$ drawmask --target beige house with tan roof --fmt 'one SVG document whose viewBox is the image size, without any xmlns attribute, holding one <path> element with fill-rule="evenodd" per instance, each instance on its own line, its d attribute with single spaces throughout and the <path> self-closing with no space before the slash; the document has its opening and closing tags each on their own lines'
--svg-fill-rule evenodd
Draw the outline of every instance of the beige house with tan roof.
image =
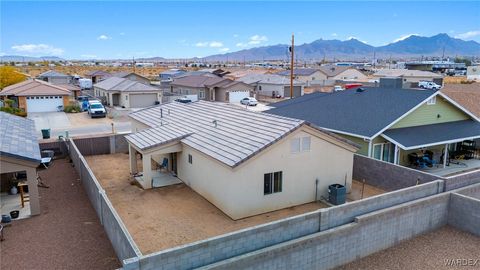
<svg viewBox="0 0 480 270">
<path fill-rule="evenodd" d="M 17 107 L 28 113 L 33 112 L 52 112 L 57 111 L 60 106 L 68 106 L 70 99 L 71 91 L 63 87 L 45 82 L 40 80 L 35 79 L 33 80 L 27 80 L 4 88 L 0 93 L 0 98 L 14 100 Z"/>
</svg>

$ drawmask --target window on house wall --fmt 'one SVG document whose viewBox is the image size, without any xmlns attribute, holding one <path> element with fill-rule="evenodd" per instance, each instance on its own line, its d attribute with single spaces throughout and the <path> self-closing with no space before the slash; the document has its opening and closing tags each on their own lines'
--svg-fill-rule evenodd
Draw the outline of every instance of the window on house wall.
<svg viewBox="0 0 480 270">
<path fill-rule="evenodd" d="M 428 100 L 427 101 L 427 105 L 435 105 L 436 103 L 436 96 L 433 97 Z"/>
<path fill-rule="evenodd" d="M 268 173 L 264 174 L 264 195 L 266 195 L 281 192 L 282 190 L 283 172 L 281 171 L 277 171 L 279 172 Z"/>
<path fill-rule="evenodd" d="M 263 90 L 262 89 L 262 86 L 259 86 L 259 91 Z"/>
<path fill-rule="evenodd" d="M 128 95 L 126 95 L 125 98 L 125 100 L 128 100 Z"/>
<path fill-rule="evenodd" d="M 191 154 L 189 154 L 188 157 L 188 163 L 193 164 L 193 158 Z"/>
<path fill-rule="evenodd" d="M 204 99 L 205 97 L 205 92 L 206 91 L 203 90 L 199 91 L 198 95 L 199 99 Z"/>
<path fill-rule="evenodd" d="M 375 159 L 393 163 L 394 161 L 394 156 L 395 146 L 391 143 L 381 143 L 377 144 L 373 144 L 373 156 Z"/>
<path fill-rule="evenodd" d="M 311 138 L 310 136 L 306 136 L 308 137 L 294 138 L 292 139 L 290 143 L 291 149 L 291 153 L 297 153 L 301 152 L 310 151 L 311 142 Z"/>
</svg>

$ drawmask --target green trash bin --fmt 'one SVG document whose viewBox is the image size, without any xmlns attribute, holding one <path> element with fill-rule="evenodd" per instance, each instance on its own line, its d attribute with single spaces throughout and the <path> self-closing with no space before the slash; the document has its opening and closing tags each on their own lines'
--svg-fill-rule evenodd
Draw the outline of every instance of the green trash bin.
<svg viewBox="0 0 480 270">
<path fill-rule="evenodd" d="M 41 131 L 43 139 L 49 139 L 50 137 L 50 129 L 42 129 Z"/>
</svg>

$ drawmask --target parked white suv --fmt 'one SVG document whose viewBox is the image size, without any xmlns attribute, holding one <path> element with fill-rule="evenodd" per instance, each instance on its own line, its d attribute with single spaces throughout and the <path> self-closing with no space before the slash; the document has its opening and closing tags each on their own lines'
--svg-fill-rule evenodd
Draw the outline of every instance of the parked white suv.
<svg viewBox="0 0 480 270">
<path fill-rule="evenodd" d="M 430 81 L 420 81 L 418 84 L 420 88 L 426 89 L 437 90 L 441 89 L 442 87 L 442 86 Z"/>
<path fill-rule="evenodd" d="M 245 97 L 247 98 L 243 98 L 240 102 L 241 104 L 251 106 L 257 106 L 258 102 L 255 98 L 251 97 Z"/>
<path fill-rule="evenodd" d="M 106 110 L 104 106 L 97 100 L 89 100 L 88 103 L 89 103 L 88 108 L 88 114 L 92 117 L 90 118 L 101 117 L 106 117 Z"/>
</svg>

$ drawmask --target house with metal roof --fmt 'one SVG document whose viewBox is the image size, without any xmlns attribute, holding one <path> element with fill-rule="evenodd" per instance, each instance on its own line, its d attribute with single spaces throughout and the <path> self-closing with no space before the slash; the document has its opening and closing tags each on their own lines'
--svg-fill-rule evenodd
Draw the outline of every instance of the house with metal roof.
<svg viewBox="0 0 480 270">
<path fill-rule="evenodd" d="M 161 103 L 162 99 L 162 90 L 149 84 L 147 84 L 137 81 L 133 81 L 126 78 L 122 78 L 114 76 L 106 79 L 94 85 L 94 95 L 102 100 L 109 106 L 119 106 L 125 108 L 142 108 L 152 106 Z"/>
<path fill-rule="evenodd" d="M 236 80 L 253 86 L 257 95 L 265 96 L 270 97 L 290 97 L 290 80 L 288 77 L 272 74 L 250 74 L 242 77 Z M 293 96 L 296 97 L 302 96 L 304 93 L 304 89 L 305 83 L 299 80 L 294 79 Z"/>
<path fill-rule="evenodd" d="M 403 79 L 403 83 L 410 87 L 418 87 L 418 82 L 423 81 L 432 81 L 440 85 L 444 84 L 443 83 L 443 76 L 440 74 L 428 71 L 417 70 L 399 69 L 380 69 L 372 75 L 376 78 L 389 77 L 399 77 Z"/>
<path fill-rule="evenodd" d="M 296 118 L 305 120 L 357 143 L 361 146 L 360 154 L 380 160 L 433 172 L 443 175 L 470 167 L 475 168 L 480 166 L 479 157 L 479 147 L 476 142 L 480 136 L 480 121 L 478 117 L 454 100 L 440 91 L 395 88 L 375 88 L 371 87 L 331 93 L 316 93 L 269 105 L 275 107 L 267 112 L 281 116 Z"/>
<path fill-rule="evenodd" d="M 21 109 L 28 113 L 35 112 L 54 112 L 59 110 L 59 107 L 69 105 L 70 99 L 71 91 L 59 85 L 54 85 L 41 80 L 34 79 L 32 80 L 27 80 L 4 88 L 0 93 L 0 98 L 13 100 L 16 107 Z"/>
<path fill-rule="evenodd" d="M 145 84 L 150 84 L 150 80 L 147 78 L 136 73 L 127 71 L 122 71 L 124 72 L 117 72 L 112 74 L 113 77 L 124 78 L 132 81 L 136 81 Z"/>
<path fill-rule="evenodd" d="M 94 84 L 112 76 L 112 74 L 108 72 L 100 70 L 94 70 L 85 74 L 85 77 L 92 80 L 93 85 Z"/>
<path fill-rule="evenodd" d="M 215 101 L 237 103 L 244 98 L 252 95 L 254 87 L 241 81 L 234 81 L 230 79 L 220 77 L 209 73 L 211 75 L 196 75 L 182 76 L 175 78 L 173 82 L 170 83 L 170 89 L 171 93 L 188 96 L 195 95 L 197 100 Z"/>
<path fill-rule="evenodd" d="M 160 72 L 159 77 L 160 81 L 165 82 L 169 82 L 173 81 L 174 78 L 183 74 L 187 72 L 186 70 L 178 69 L 170 69 L 168 70 L 167 70 Z"/>
<path fill-rule="evenodd" d="M 358 146 L 351 142 L 301 120 L 246 110 L 244 108 L 224 103 L 200 101 L 189 103 L 173 102 L 131 113 L 133 133 L 125 137 L 129 144 L 130 169 L 136 180 L 145 189 L 183 182 L 212 203 L 233 219 L 237 219 L 315 201 L 322 196 L 327 196 L 329 184 L 339 183 L 346 186 L 350 191 L 352 178 L 353 156 Z M 142 169 L 136 166 L 139 152 L 142 159 Z"/>
<path fill-rule="evenodd" d="M 325 85 L 327 81 L 334 81 L 338 80 L 347 81 L 353 81 L 364 80 L 368 77 L 360 71 L 354 68 L 346 66 L 340 66 L 330 65 L 328 66 L 321 66 L 317 68 L 294 69 L 294 78 L 303 82 L 308 86 L 312 85 L 317 84 Z M 279 72 L 275 74 L 279 75 L 289 77 L 291 71 L 287 70 Z"/>
<path fill-rule="evenodd" d="M 0 111 L 0 162 L 1 174 L 15 174 L 15 182 L 11 181 L 11 178 L 5 177 L 1 177 L 2 181 L 10 181 L 7 185 L 12 186 L 19 183 L 28 185 L 28 202 L 31 216 L 40 214 L 40 207 L 37 180 L 36 168 L 41 162 L 40 150 L 37 138 L 34 121 L 26 118 L 17 116 Z M 22 208 L 20 197 L 18 201 L 18 206 L 13 209 L 4 209 L 5 206 L 2 202 L 2 214 L 8 213 L 12 210 L 18 210 Z M 26 179 L 20 178 L 20 175 L 26 175 Z"/>
<path fill-rule="evenodd" d="M 49 70 L 38 75 L 37 79 L 53 84 L 68 84 L 72 83 L 73 79 L 73 76 L 58 72 L 53 70 Z"/>
</svg>

